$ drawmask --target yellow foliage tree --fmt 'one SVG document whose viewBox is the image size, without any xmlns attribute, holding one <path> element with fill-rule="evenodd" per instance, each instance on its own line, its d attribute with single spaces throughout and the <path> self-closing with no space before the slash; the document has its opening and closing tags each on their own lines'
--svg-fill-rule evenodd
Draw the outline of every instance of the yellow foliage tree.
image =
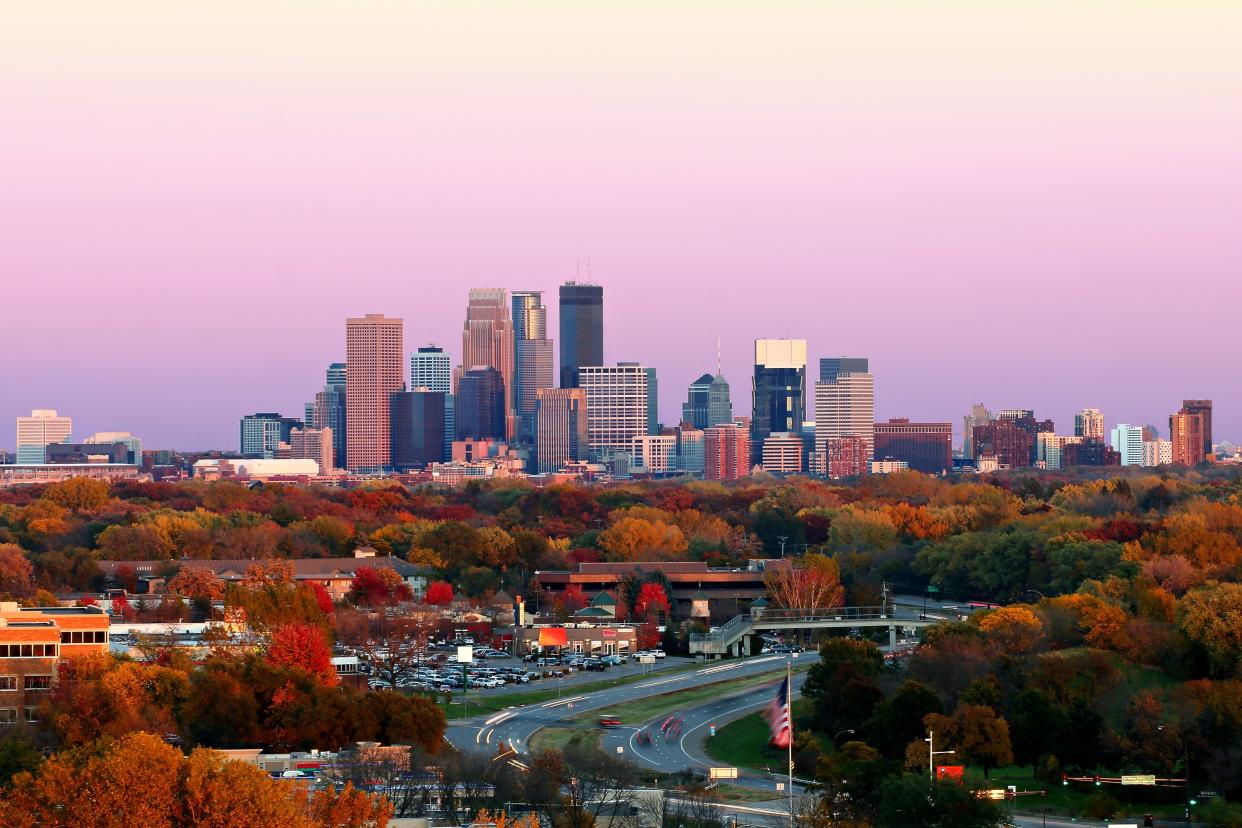
<svg viewBox="0 0 1242 828">
<path fill-rule="evenodd" d="M 1040 640 L 1043 634 L 1043 626 L 1038 616 L 1028 608 L 1019 606 L 1008 606 L 991 611 L 977 617 L 980 628 L 1006 652 L 1019 653 L 1029 652 Z"/>
</svg>

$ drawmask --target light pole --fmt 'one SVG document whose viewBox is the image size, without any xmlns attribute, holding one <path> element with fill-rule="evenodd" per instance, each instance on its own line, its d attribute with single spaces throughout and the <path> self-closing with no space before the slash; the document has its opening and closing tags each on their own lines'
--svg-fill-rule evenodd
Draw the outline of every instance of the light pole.
<svg viewBox="0 0 1242 828">
<path fill-rule="evenodd" d="M 778 536 L 777 538 L 780 543 L 781 547 L 781 558 L 785 558 L 785 545 L 788 538 L 787 536 Z"/>
<path fill-rule="evenodd" d="M 845 733 L 852 734 L 856 733 L 854 729 L 847 729 L 840 731 L 834 735 L 833 739 L 834 745 L 841 734 Z"/>
<path fill-rule="evenodd" d="M 935 773 L 934 758 L 936 755 L 951 754 L 956 751 L 950 750 L 934 751 L 934 736 L 933 731 L 929 730 L 928 737 L 923 740 L 929 743 L 929 781 L 934 782 L 934 771 Z"/>
</svg>

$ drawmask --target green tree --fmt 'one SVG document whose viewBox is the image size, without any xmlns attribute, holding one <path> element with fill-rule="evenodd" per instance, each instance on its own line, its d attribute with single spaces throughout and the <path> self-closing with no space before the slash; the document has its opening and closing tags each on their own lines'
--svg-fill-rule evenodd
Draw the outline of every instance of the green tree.
<svg viewBox="0 0 1242 828">
<path fill-rule="evenodd" d="M 1004 812 L 996 802 L 978 798 L 970 788 L 949 780 L 930 781 L 923 775 L 904 775 L 890 777 L 880 786 L 877 828 L 910 828 L 915 825 L 924 828 L 999 828 L 1007 823 Z"/>
</svg>

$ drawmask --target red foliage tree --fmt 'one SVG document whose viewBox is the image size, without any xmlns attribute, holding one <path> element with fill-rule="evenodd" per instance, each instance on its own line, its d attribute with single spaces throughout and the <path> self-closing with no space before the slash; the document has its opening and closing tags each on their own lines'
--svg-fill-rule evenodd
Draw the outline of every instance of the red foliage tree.
<svg viewBox="0 0 1242 828">
<path fill-rule="evenodd" d="M 424 596 L 425 603 L 437 606 L 444 606 L 452 603 L 453 599 L 453 590 L 452 585 L 445 581 L 437 580 L 429 583 Z"/>
<path fill-rule="evenodd" d="M 384 606 L 412 598 L 412 591 L 396 572 L 388 568 L 360 567 L 351 583 L 351 594 L 356 603 L 372 606 Z"/>
<path fill-rule="evenodd" d="M 656 624 L 650 621 L 641 625 L 637 631 L 637 645 L 640 650 L 654 649 L 660 645 L 661 637 Z"/>
<path fill-rule="evenodd" d="M 566 554 L 567 559 L 574 564 L 599 562 L 599 554 L 597 550 L 586 548 L 576 548 L 568 551 Z"/>
<path fill-rule="evenodd" d="M 317 582 L 312 581 L 308 583 L 309 589 L 313 592 L 316 602 L 320 610 L 326 615 L 331 615 L 335 610 L 335 605 L 331 596 L 326 587 Z"/>
<path fill-rule="evenodd" d="M 307 624 L 288 624 L 276 628 L 271 637 L 266 656 L 268 662 L 274 666 L 300 668 L 316 676 L 327 686 L 335 686 L 339 681 L 331 659 L 331 651 L 321 629 Z"/>
<path fill-rule="evenodd" d="M 80 598 L 78 602 L 80 606 L 88 607 L 93 606 L 97 606 L 98 603 L 96 599 L 92 596 L 87 595 Z"/>
<path fill-rule="evenodd" d="M 111 601 L 111 614 L 122 618 L 127 622 L 132 622 L 136 616 L 136 611 L 125 596 L 118 596 Z"/>
<path fill-rule="evenodd" d="M 587 599 L 580 585 L 576 584 L 570 584 L 564 591 L 561 597 L 562 603 L 566 610 L 570 613 L 574 613 L 586 606 Z"/>
<path fill-rule="evenodd" d="M 669 600 L 662 585 L 655 583 L 644 583 L 635 602 L 634 617 L 649 617 L 660 611 L 668 612 L 670 608 Z"/>
</svg>

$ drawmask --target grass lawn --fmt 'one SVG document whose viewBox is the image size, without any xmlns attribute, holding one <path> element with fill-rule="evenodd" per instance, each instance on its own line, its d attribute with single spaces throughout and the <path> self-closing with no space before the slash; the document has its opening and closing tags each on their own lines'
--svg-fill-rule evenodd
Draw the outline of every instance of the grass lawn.
<svg viewBox="0 0 1242 828">
<path fill-rule="evenodd" d="M 705 743 L 706 752 L 725 766 L 756 769 L 771 769 L 784 770 L 787 760 L 787 752 L 767 746 L 770 734 L 768 725 L 759 711 L 746 715 L 717 729 L 716 735 L 707 739 Z M 792 706 L 795 729 L 807 729 L 812 715 L 811 702 L 806 699 L 795 699 Z"/>
<path fill-rule="evenodd" d="M 597 729 L 592 729 L 555 725 L 539 729 L 530 739 L 528 747 L 533 752 L 555 749 L 562 750 L 573 743 L 599 748 L 603 734 Z"/>
<path fill-rule="evenodd" d="M 541 679 L 544 689 L 494 694 L 487 690 L 471 690 L 468 694 L 468 716 L 489 715 L 509 707 L 540 703 L 556 699 L 558 695 L 555 679 Z M 646 674 L 641 673 L 610 679 L 603 679 L 591 682 L 563 685 L 559 695 L 566 697 L 603 690 L 644 680 L 675 675 L 696 669 L 701 669 L 703 665 L 691 663 Z M 446 693 L 425 694 L 435 698 L 449 720 L 464 718 L 461 691 L 454 691 L 451 703 L 446 704 Z"/>
</svg>

